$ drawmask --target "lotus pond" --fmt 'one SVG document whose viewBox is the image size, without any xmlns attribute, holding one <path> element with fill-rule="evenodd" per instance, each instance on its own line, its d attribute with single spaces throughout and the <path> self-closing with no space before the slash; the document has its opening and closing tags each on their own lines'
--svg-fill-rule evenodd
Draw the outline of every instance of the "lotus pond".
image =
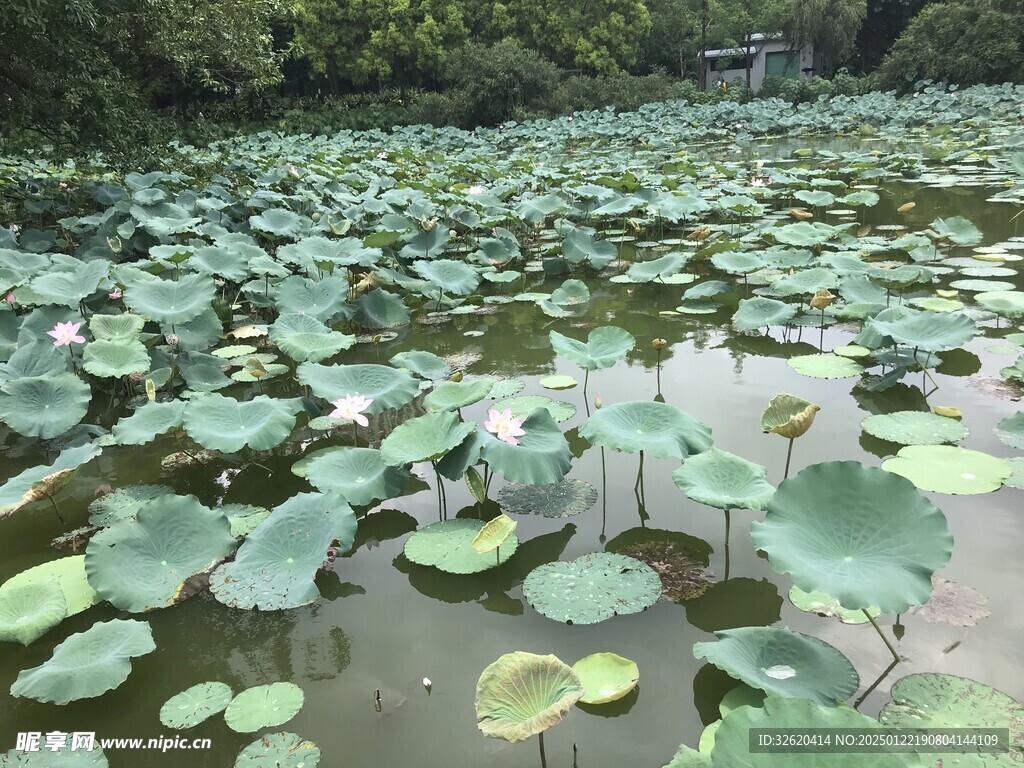
<svg viewBox="0 0 1024 768">
<path fill-rule="evenodd" d="M 876 754 L 876 766 L 1020 765 L 1024 685 L 1022 538 L 1024 330 L 1024 129 L 1018 125 L 1024 88 L 1006 86 L 947 91 L 930 85 L 910 99 L 880 93 L 795 107 L 775 100 L 697 107 L 678 102 L 470 132 L 426 127 L 320 137 L 259 134 L 205 148 L 177 147 L 174 161 L 123 176 L 97 165 L 54 165 L 38 158 L 0 158 L 0 187 L 9 218 L 0 237 L 0 421 L 0 642 L 0 766 L 587 766 L 864 766 L 861 754 L 748 754 L 749 727 L 1008 727 L 1010 751 L 996 755 Z M 26 732 L 211 740 L 210 749 L 20 751 L 15 740 Z"/>
</svg>

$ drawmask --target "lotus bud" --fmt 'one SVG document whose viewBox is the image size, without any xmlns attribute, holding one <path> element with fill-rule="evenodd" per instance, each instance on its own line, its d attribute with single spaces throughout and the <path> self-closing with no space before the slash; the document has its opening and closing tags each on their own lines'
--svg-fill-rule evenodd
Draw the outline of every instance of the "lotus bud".
<svg viewBox="0 0 1024 768">
<path fill-rule="evenodd" d="M 667 341 L 662 338 L 657 338 L 652 341 L 652 345 L 653 349 L 659 351 L 663 349 L 667 346 Z"/>
<path fill-rule="evenodd" d="M 813 219 L 813 215 L 809 212 L 799 209 L 790 209 L 790 215 L 794 218 L 801 221 L 805 220 Z"/>
<path fill-rule="evenodd" d="M 107 238 L 107 244 L 110 250 L 115 254 L 120 253 L 122 246 L 122 240 L 116 236 L 111 238 Z"/>
<path fill-rule="evenodd" d="M 429 695 L 432 689 L 432 681 L 428 678 L 424 676 L 422 683 L 428 694 Z"/>
<path fill-rule="evenodd" d="M 374 336 L 373 341 L 374 344 L 378 344 L 381 343 L 382 339 L 382 334 L 378 334 Z"/>
<path fill-rule="evenodd" d="M 314 222 L 319 222 L 321 219 L 321 213 L 317 211 L 312 214 L 311 215 L 311 220 Z"/>
<path fill-rule="evenodd" d="M 171 333 L 165 335 L 165 340 L 168 346 L 174 348 L 178 346 L 180 338 L 177 334 Z"/>
<path fill-rule="evenodd" d="M 145 387 L 147 398 L 150 402 L 155 402 L 156 398 L 156 387 L 154 381 L 151 379 L 146 379 Z"/>
<path fill-rule="evenodd" d="M 594 404 L 596 409 L 600 409 L 602 407 L 603 403 L 602 399 L 600 395 L 596 395 L 594 399 Z"/>
<path fill-rule="evenodd" d="M 912 210 L 916 207 L 916 202 L 909 202 L 902 205 L 897 208 L 897 212 L 902 213 L 906 213 Z"/>
<path fill-rule="evenodd" d="M 451 377 L 451 381 L 456 382 L 461 382 L 464 377 L 464 371 L 461 370 L 454 373 Z"/>
<path fill-rule="evenodd" d="M 822 310 L 831 305 L 836 297 L 827 289 L 821 289 L 816 291 L 810 302 L 810 306 L 815 309 Z"/>
<path fill-rule="evenodd" d="M 455 238 L 459 235 L 455 229 L 450 229 L 449 233 L 450 237 Z"/>
</svg>

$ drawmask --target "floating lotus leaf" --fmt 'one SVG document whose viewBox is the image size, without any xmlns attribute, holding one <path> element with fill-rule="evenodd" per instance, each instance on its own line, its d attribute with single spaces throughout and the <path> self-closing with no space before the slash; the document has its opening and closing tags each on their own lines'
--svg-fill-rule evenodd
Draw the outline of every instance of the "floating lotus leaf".
<svg viewBox="0 0 1024 768">
<path fill-rule="evenodd" d="M 575 362 L 583 368 L 590 371 L 611 367 L 623 359 L 635 345 L 635 338 L 626 331 L 615 326 L 602 326 L 591 331 L 585 343 L 565 336 L 555 331 L 548 332 L 552 347 L 556 353 Z"/>
<path fill-rule="evenodd" d="M 91 750 L 80 748 L 73 751 L 68 747 L 55 752 L 42 748 L 37 752 L 27 752 L 17 749 L 12 749 L 5 754 L 0 753 L 0 768 L 109 768 L 109 764 L 105 755 L 100 747 L 96 746 Z M 69 747 L 73 740 L 69 737 L 68 741 Z"/>
<path fill-rule="evenodd" d="M 222 682 L 205 682 L 193 686 L 170 698 L 162 706 L 159 713 L 160 722 L 166 727 L 178 730 L 191 728 L 205 721 L 212 716 L 224 711 L 231 702 L 234 696 L 230 687 Z"/>
<path fill-rule="evenodd" d="M 1012 473 L 1010 477 L 1005 481 L 1005 485 L 1013 488 L 1024 489 L 1024 457 L 1017 457 L 1006 460 L 1011 467 Z"/>
<path fill-rule="evenodd" d="M 711 446 L 707 451 L 687 459 L 681 467 L 673 473 L 673 481 L 691 499 L 700 503 L 725 510 L 737 508 L 759 510 L 765 509 L 776 489 L 766 481 L 767 468 Z"/>
<path fill-rule="evenodd" d="M 968 342 L 979 332 L 973 320 L 961 313 L 939 313 L 922 311 L 913 313 L 891 321 L 880 320 L 876 317 L 867 321 L 868 326 L 881 336 L 923 352 L 940 352 L 961 347 Z"/>
<path fill-rule="evenodd" d="M 132 612 L 142 612 L 172 605 L 188 596 L 184 591 L 188 580 L 213 568 L 234 550 L 235 544 L 227 518 L 222 512 L 205 508 L 192 496 L 161 496 L 146 503 L 139 509 L 135 520 L 122 521 L 100 531 L 90 540 L 86 552 L 86 569 L 90 584 L 107 600 L 120 609 Z"/>
<path fill-rule="evenodd" d="M 59 584 L 51 582 L 35 582 L 0 588 L 0 642 L 18 642 L 27 646 L 58 624 L 67 616 L 67 605 L 64 593 Z"/>
<path fill-rule="evenodd" d="M 148 402 L 134 412 L 131 416 L 123 417 L 112 427 L 113 438 L 121 445 L 142 445 L 169 431 L 181 427 L 184 415 L 185 403 L 178 399 L 166 402 Z"/>
<path fill-rule="evenodd" d="M 101 527 L 107 527 L 126 520 L 134 520 L 139 510 L 153 500 L 164 496 L 173 495 L 174 491 L 169 486 L 154 484 L 126 486 L 104 495 L 89 504 L 89 524 Z"/>
<path fill-rule="evenodd" d="M 317 489 L 324 492 L 334 492 L 353 505 L 365 505 L 375 501 L 388 499 L 399 495 L 412 477 L 407 471 L 387 465 L 379 450 L 369 448 L 349 447 L 333 447 L 315 452 L 303 460 L 302 474 Z"/>
<path fill-rule="evenodd" d="M 489 395 L 492 399 L 499 400 L 509 398 L 518 394 L 525 388 L 525 382 L 518 379 L 498 379 L 493 385 Z"/>
<path fill-rule="evenodd" d="M 773 299 L 759 297 L 751 299 L 740 300 L 737 311 L 732 318 L 732 324 L 735 329 L 745 331 L 777 325 L 785 325 L 797 314 L 797 306 Z"/>
<path fill-rule="evenodd" d="M 431 261 L 420 260 L 413 263 L 412 269 L 424 279 L 441 289 L 444 293 L 462 296 L 472 294 L 481 281 L 480 274 L 475 270 L 462 261 L 446 259 L 439 259 Z"/>
<path fill-rule="evenodd" d="M 19 589 L 26 586 L 43 585 L 57 585 L 63 593 L 66 616 L 72 616 L 82 612 L 102 600 L 88 582 L 84 564 L 85 555 L 75 555 L 46 562 L 28 569 L 12 577 L 0 587 L 0 597 L 8 590 Z"/>
<path fill-rule="evenodd" d="M 494 470 L 499 471 L 508 482 L 542 485 L 559 482 L 570 469 L 572 456 L 568 443 L 548 411 L 539 407 L 523 421 L 522 428 L 526 433 L 519 438 L 519 445 L 512 445 L 500 440 L 493 434 L 480 430 L 476 433 L 476 444 L 483 460 Z"/>
<path fill-rule="evenodd" d="M 909 613 L 919 616 L 932 623 L 942 623 L 962 627 L 975 626 L 978 621 L 990 615 L 990 611 L 985 607 L 988 603 L 988 598 L 973 588 L 955 583 L 936 575 L 932 575 L 933 591 L 928 603 L 910 608 Z"/>
<path fill-rule="evenodd" d="M 302 707 L 304 702 L 304 692 L 299 686 L 289 682 L 279 682 L 246 689 L 233 698 L 224 711 L 225 722 L 234 732 L 247 733 L 283 724 L 294 717 Z"/>
<path fill-rule="evenodd" d="M 540 386 L 546 389 L 559 390 L 564 390 L 573 388 L 577 386 L 578 382 L 574 377 L 566 375 L 554 375 L 543 378 L 539 381 Z"/>
<path fill-rule="evenodd" d="M 295 416 L 302 407 L 299 398 L 277 399 L 261 395 L 244 402 L 215 393 L 209 393 L 189 401 L 184 410 L 184 427 L 190 437 L 205 448 L 226 452 L 235 452 L 247 446 L 255 450 L 267 450 L 276 446 L 287 438 L 295 424 Z"/>
<path fill-rule="evenodd" d="M 87 344 L 83 353 L 83 368 L 93 376 L 118 378 L 134 373 L 143 373 L 149 371 L 151 364 L 148 352 L 143 344 L 136 340 L 98 340 Z"/>
<path fill-rule="evenodd" d="M 29 698 L 42 702 L 62 704 L 86 698 L 96 697 L 121 685 L 131 673 L 131 658 L 147 654 L 156 649 L 149 624 L 144 621 L 116 620 L 97 623 L 84 632 L 73 634 L 55 648 L 50 659 L 40 666 L 22 671 L 10 690 L 12 696 Z"/>
<path fill-rule="evenodd" d="M 297 362 L 317 362 L 329 358 L 355 344 L 355 337 L 337 332 L 330 329 L 316 318 L 308 314 L 289 313 L 280 315 L 268 330 L 269 339 L 280 348 L 284 353 Z"/>
<path fill-rule="evenodd" d="M 375 329 L 382 329 L 395 327 L 408 324 L 410 319 L 410 311 L 400 297 L 378 288 L 359 297 L 355 302 L 355 313 L 353 319 L 364 328 Z"/>
<path fill-rule="evenodd" d="M 210 354 L 216 357 L 229 360 L 234 358 L 252 355 L 257 352 L 257 347 L 244 344 L 235 344 L 212 350 Z"/>
<path fill-rule="evenodd" d="M 43 465 L 28 468 L 9 480 L 0 487 L 0 520 L 28 504 L 55 496 L 67 485 L 78 468 L 100 454 L 103 449 L 93 444 L 87 444 L 64 450 L 55 460 L 52 465 Z"/>
<path fill-rule="evenodd" d="M 395 354 L 389 361 L 392 366 L 406 369 L 423 378 L 433 380 L 439 380 L 451 375 L 451 369 L 445 359 L 430 352 L 414 350 Z"/>
<path fill-rule="evenodd" d="M 712 446 L 711 430 L 689 414 L 671 405 L 654 401 L 630 401 L 606 406 L 597 411 L 579 427 L 579 435 L 592 444 L 628 452 L 644 451 L 654 457 L 683 459 L 707 450 Z"/>
<path fill-rule="evenodd" d="M 820 223 L 803 221 L 797 223 L 784 225 L 769 231 L 771 236 L 779 243 L 799 247 L 810 247 L 827 241 L 833 237 L 837 231 L 834 227 Z"/>
<path fill-rule="evenodd" d="M 348 282 L 340 276 L 330 276 L 318 281 L 293 275 L 284 279 L 275 289 L 274 298 L 276 309 L 283 314 L 292 314 L 303 313 L 318 320 L 327 321 L 339 314 L 345 308 L 348 291 Z"/>
<path fill-rule="evenodd" d="M 117 314 L 93 314 L 89 320 L 89 328 L 96 340 L 119 341 L 132 341 L 137 340 L 145 324 L 145 319 L 140 315 L 129 313 L 121 313 Z"/>
<path fill-rule="evenodd" d="M 484 554 L 498 549 L 512 537 L 517 526 L 518 522 L 501 513 L 487 522 L 480 530 L 471 543 L 472 547 L 479 553 Z"/>
<path fill-rule="evenodd" d="M 828 707 L 846 699 L 857 690 L 859 679 L 856 671 L 848 659 L 834 647 L 817 638 L 777 627 L 743 627 L 715 632 L 718 642 L 697 642 L 692 649 L 696 658 L 704 658 L 733 677 L 770 695 L 808 699 Z"/>
<path fill-rule="evenodd" d="M 543 656 L 525 652 L 515 652 L 504 655 L 484 669 L 477 683 L 475 706 L 478 727 L 485 735 L 516 743 L 541 733 L 559 722 L 569 710 L 585 694 L 582 682 L 576 673 L 554 655 Z"/>
<path fill-rule="evenodd" d="M 944 673 L 918 673 L 903 677 L 894 684 L 890 692 L 892 700 L 884 706 L 879 714 L 879 721 L 884 726 L 898 728 L 1008 728 L 1010 752 L 1004 755 L 968 752 L 956 756 L 956 765 L 975 768 L 1019 765 L 1024 734 L 1024 707 L 1008 695 L 977 681 Z"/>
<path fill-rule="evenodd" d="M 296 237 L 301 230 L 302 219 L 299 215 L 287 209 L 281 208 L 272 208 L 264 211 L 260 214 L 249 217 L 249 225 L 253 230 L 277 237 Z"/>
<path fill-rule="evenodd" d="M 1024 449 L 1024 410 L 1019 412 L 1000 421 L 995 428 L 995 432 L 998 438 L 1005 444 L 1017 449 Z"/>
<path fill-rule="evenodd" d="M 518 539 L 511 533 L 505 543 L 494 552 L 481 553 L 472 544 L 486 524 L 482 520 L 468 519 L 455 519 L 434 523 L 415 532 L 407 541 L 404 548 L 405 557 L 417 564 L 435 567 L 448 573 L 463 574 L 477 573 L 494 568 L 508 560 L 518 548 Z"/>
<path fill-rule="evenodd" d="M 570 403 L 555 400 L 542 396 L 533 396 L 529 395 L 514 397 L 496 402 L 492 408 L 500 412 L 509 409 L 514 418 L 525 419 L 538 408 L 546 409 L 556 422 L 563 422 L 573 417 L 576 413 L 576 407 Z"/>
<path fill-rule="evenodd" d="M 876 607 L 887 613 L 901 613 L 911 606 L 926 602 L 931 593 L 931 574 L 948 563 L 953 542 L 942 513 L 903 478 L 851 461 L 813 464 L 780 485 L 771 501 L 764 521 L 751 523 L 751 539 L 755 548 L 766 552 L 773 570 L 792 575 L 794 583 L 807 592 L 826 592 L 850 610 Z"/>
<path fill-rule="evenodd" d="M 580 703 L 596 705 L 608 703 L 621 699 L 635 688 L 639 679 L 639 671 L 635 662 L 613 653 L 606 652 L 592 654 L 579 660 L 571 668 L 579 677 L 584 688 L 584 694 L 580 699 Z"/>
<path fill-rule="evenodd" d="M 246 537 L 254 531 L 258 525 L 269 517 L 270 511 L 262 507 L 240 504 L 225 504 L 218 509 L 227 516 L 230 526 L 231 536 L 236 539 Z"/>
<path fill-rule="evenodd" d="M 930 297 L 922 299 L 915 299 L 909 302 L 918 308 L 934 312 L 954 312 L 964 308 L 963 302 L 939 297 Z"/>
<path fill-rule="evenodd" d="M 488 396 L 494 383 L 494 379 L 488 378 L 463 380 L 459 382 L 447 381 L 438 383 L 425 397 L 423 402 L 424 407 L 436 411 L 452 411 L 478 402 Z"/>
<path fill-rule="evenodd" d="M 1011 474 L 1012 468 L 1005 460 L 980 452 L 957 446 L 938 446 L 927 445 L 903 447 L 896 456 L 883 462 L 882 469 L 908 479 L 920 489 L 942 493 L 963 495 L 987 493 L 997 490 Z"/>
<path fill-rule="evenodd" d="M 234 768 L 296 768 L 316 768 L 319 764 L 322 753 L 314 743 L 288 731 L 264 735 L 244 748 L 234 763 Z"/>
<path fill-rule="evenodd" d="M 19 378 L 0 385 L 0 418 L 19 434 L 44 438 L 53 438 L 62 434 L 79 422 L 86 414 L 91 397 L 89 385 L 71 373 L 60 373 L 55 375 Z"/>
<path fill-rule="evenodd" d="M 938 445 L 962 440 L 968 436 L 968 430 L 960 421 L 925 411 L 900 411 L 892 413 L 872 415 L 864 419 L 861 424 L 863 431 L 880 439 L 905 445 Z"/>
<path fill-rule="evenodd" d="M 1014 283 L 1007 281 L 984 279 L 962 279 L 960 280 L 955 280 L 950 283 L 951 288 L 961 291 L 966 291 L 982 293 L 993 293 L 997 292 L 1001 293 L 1013 291 L 1015 287 Z"/>
<path fill-rule="evenodd" d="M 853 610 L 847 609 L 840 605 L 839 601 L 823 592 L 807 592 L 794 585 L 790 590 L 789 597 L 794 606 L 802 611 L 815 614 L 824 617 L 834 617 L 839 618 L 841 622 L 848 624 L 859 624 L 866 623 L 870 620 L 863 610 Z M 869 607 L 866 612 L 872 617 L 877 617 L 882 612 L 876 607 Z"/>
<path fill-rule="evenodd" d="M 199 316 L 204 310 L 208 309 L 217 291 L 212 278 L 198 273 L 185 273 L 177 280 L 171 280 L 145 275 L 138 276 L 124 291 L 124 302 L 133 311 L 146 318 L 162 323 L 176 325 L 185 323 Z"/>
<path fill-rule="evenodd" d="M 298 607 L 315 601 L 320 594 L 313 580 L 326 555 L 328 547 L 337 540 L 342 554 L 352 547 L 357 527 L 355 514 L 344 500 L 335 494 L 299 493 L 275 508 L 270 516 L 256 527 L 239 549 L 234 561 L 221 566 L 210 576 L 210 588 L 216 598 L 226 605 L 245 609 L 276 610 Z"/>
<path fill-rule="evenodd" d="M 590 508 L 597 500 L 598 494 L 594 486 L 579 480 L 567 478 L 559 482 L 542 485 L 528 485 L 513 483 L 506 484 L 499 492 L 497 498 L 498 503 L 505 512 L 511 514 L 538 514 L 546 517 L 557 518 L 568 517 L 579 514 Z"/>
<path fill-rule="evenodd" d="M 750 751 L 750 734 L 752 728 L 775 728 L 801 730 L 820 728 L 832 733 L 837 729 L 854 729 L 868 732 L 881 727 L 877 721 L 848 706 L 822 706 L 806 699 L 769 696 L 764 701 L 763 707 L 739 707 L 728 714 L 716 732 L 711 764 L 712 768 L 818 768 L 825 764 L 832 768 L 861 768 L 867 763 L 873 768 L 921 768 L 919 755 L 894 753 L 874 753 L 867 761 L 864 754 L 838 751 L 830 752 L 825 760 L 820 752 Z"/>
<path fill-rule="evenodd" d="M 805 434 L 813 423 L 816 415 L 820 407 L 794 395 L 786 393 L 780 393 L 772 398 L 761 417 L 761 427 L 763 432 L 778 434 L 788 439 L 794 439 Z"/>
<path fill-rule="evenodd" d="M 340 365 L 326 366 L 308 362 L 298 365 L 297 376 L 299 382 L 309 387 L 315 395 L 329 401 L 333 401 L 349 395 L 360 395 L 374 401 L 365 412 L 370 414 L 379 413 L 389 408 L 400 408 L 414 399 L 420 390 L 417 379 L 407 371 L 381 365 Z"/>
<path fill-rule="evenodd" d="M 462 422 L 457 415 L 451 412 L 444 411 L 428 413 L 404 422 L 397 427 L 381 443 L 380 454 L 385 463 L 391 466 L 401 466 L 406 464 L 437 460 L 463 442 L 476 428 L 475 422 Z"/>
<path fill-rule="evenodd" d="M 523 595 L 533 608 L 543 615 L 554 620 L 574 624 L 594 624 L 619 615 L 638 613 L 655 604 L 661 596 L 662 585 L 658 574 L 646 564 L 634 558 L 610 553 L 592 553 L 570 561 L 559 561 L 540 566 L 529 573 L 523 584 Z"/>
<path fill-rule="evenodd" d="M 848 378 L 858 376 L 863 372 L 864 368 L 854 361 L 847 358 L 832 354 L 813 354 L 809 355 L 801 355 L 789 358 L 786 362 L 800 374 L 808 377 L 828 379 Z"/>
<path fill-rule="evenodd" d="M 1010 291 L 1001 291 L 983 292 L 975 294 L 974 300 L 986 309 L 1006 318 L 1019 318 L 1024 317 L 1024 292 L 1014 290 Z"/>
</svg>

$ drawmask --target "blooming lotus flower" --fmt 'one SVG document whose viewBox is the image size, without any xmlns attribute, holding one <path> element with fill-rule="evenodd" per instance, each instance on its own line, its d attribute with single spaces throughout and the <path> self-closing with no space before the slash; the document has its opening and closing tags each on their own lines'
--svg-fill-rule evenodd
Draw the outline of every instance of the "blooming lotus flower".
<svg viewBox="0 0 1024 768">
<path fill-rule="evenodd" d="M 750 186 L 755 187 L 765 187 L 767 184 L 767 180 L 763 178 L 759 177 L 755 177 L 750 179 Z"/>
<path fill-rule="evenodd" d="M 65 322 L 65 323 L 58 322 L 53 329 L 46 333 L 55 339 L 54 346 L 69 346 L 73 343 L 85 343 L 86 339 L 83 336 L 77 335 L 82 323 Z"/>
<path fill-rule="evenodd" d="M 342 418 L 349 419 L 364 427 L 368 426 L 368 419 L 362 414 L 369 406 L 373 401 L 373 399 L 368 399 L 358 394 L 354 395 L 349 394 L 344 397 L 332 402 L 336 409 L 329 414 L 330 418 Z"/>
<path fill-rule="evenodd" d="M 490 409 L 488 413 L 488 420 L 483 424 L 486 430 L 496 435 L 497 439 L 512 445 L 518 445 L 519 441 L 516 438 L 525 434 L 525 431 L 521 428 L 523 421 L 512 416 L 510 408 L 506 408 L 503 412 L 499 412 L 495 409 Z"/>
<path fill-rule="evenodd" d="M 8 292 L 5 298 L 6 302 L 11 304 L 15 303 L 16 299 L 14 294 L 12 293 L 14 292 Z"/>
<path fill-rule="evenodd" d="M 117 300 L 122 298 L 123 293 L 120 287 L 114 287 L 116 288 L 107 295 L 110 300 Z"/>
</svg>

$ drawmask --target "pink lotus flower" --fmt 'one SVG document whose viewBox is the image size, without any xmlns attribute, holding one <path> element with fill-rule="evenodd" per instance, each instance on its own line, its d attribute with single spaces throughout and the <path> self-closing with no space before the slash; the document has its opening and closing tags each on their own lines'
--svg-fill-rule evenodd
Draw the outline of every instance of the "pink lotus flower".
<svg viewBox="0 0 1024 768">
<path fill-rule="evenodd" d="M 753 177 L 750 181 L 750 186 L 755 187 L 764 187 L 768 185 L 769 181 L 768 179 L 759 177 Z"/>
<path fill-rule="evenodd" d="M 521 428 L 523 421 L 512 416 L 510 407 L 501 412 L 491 408 L 488 413 L 488 419 L 484 425 L 486 430 L 496 435 L 497 439 L 513 445 L 518 445 L 519 441 L 516 438 L 525 434 L 525 431 Z"/>
<path fill-rule="evenodd" d="M 77 335 L 82 323 L 65 322 L 65 323 L 58 322 L 53 329 L 46 333 L 55 339 L 54 346 L 69 346 L 73 343 L 85 343 L 86 339 L 83 336 Z"/>
<path fill-rule="evenodd" d="M 16 301 L 15 295 L 11 291 L 6 294 L 5 300 L 7 303 L 14 304 Z"/>
<path fill-rule="evenodd" d="M 356 423 L 364 427 L 368 426 L 368 419 L 362 414 L 369 406 L 373 401 L 373 399 L 368 399 L 357 394 L 353 395 L 350 394 L 331 403 L 336 407 L 329 415 L 330 418 L 343 418 L 352 420 Z"/>
<path fill-rule="evenodd" d="M 122 298 L 123 293 L 120 287 L 114 287 L 116 288 L 107 295 L 110 300 L 117 300 Z"/>
</svg>

